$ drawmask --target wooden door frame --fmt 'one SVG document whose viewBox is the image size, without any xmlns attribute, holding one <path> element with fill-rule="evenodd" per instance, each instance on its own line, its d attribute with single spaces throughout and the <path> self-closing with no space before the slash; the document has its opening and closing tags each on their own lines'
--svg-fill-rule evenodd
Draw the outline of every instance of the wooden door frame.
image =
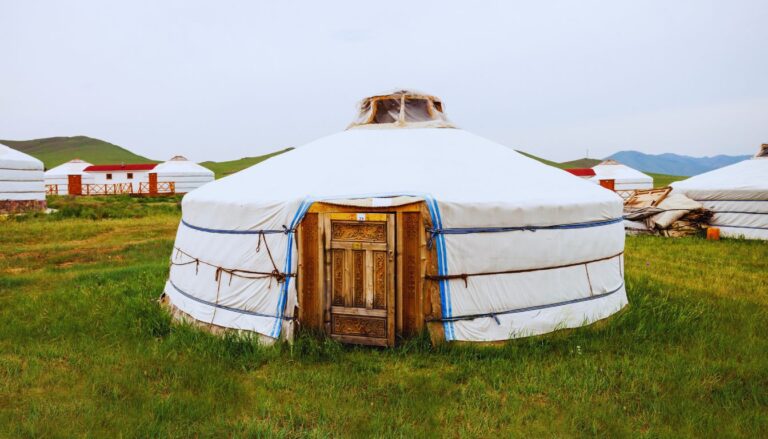
<svg viewBox="0 0 768 439">
<path fill-rule="evenodd" d="M 436 273 L 437 258 L 435 248 L 427 249 L 427 239 L 426 228 L 431 227 L 431 219 L 425 202 L 417 201 L 413 203 L 390 207 L 360 207 L 318 202 L 311 206 L 297 230 L 298 268 L 296 281 L 298 297 L 298 309 L 297 314 L 301 327 L 326 334 L 330 334 L 330 309 L 325 298 L 328 293 L 326 284 L 325 227 L 320 215 L 327 213 L 395 213 L 395 338 L 409 337 L 427 328 L 434 343 L 440 342 L 444 338 L 441 323 L 425 321 L 441 317 L 441 307 L 438 283 L 424 280 L 425 273 Z M 406 262 L 410 268 L 404 271 Z"/>
</svg>

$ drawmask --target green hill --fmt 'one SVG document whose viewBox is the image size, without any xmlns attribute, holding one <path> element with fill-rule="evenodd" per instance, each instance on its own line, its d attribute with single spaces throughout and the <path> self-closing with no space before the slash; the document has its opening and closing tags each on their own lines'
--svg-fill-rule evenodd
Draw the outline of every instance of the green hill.
<svg viewBox="0 0 768 439">
<path fill-rule="evenodd" d="M 274 156 L 284 153 L 293 149 L 289 147 L 285 149 L 264 155 L 253 157 L 247 157 L 231 161 L 217 162 L 209 161 L 200 163 L 200 165 L 214 171 L 217 179 L 239 171 L 254 165 Z"/>
<path fill-rule="evenodd" d="M 514 150 L 517 152 L 529 158 L 539 161 L 543 163 L 551 166 L 560 168 L 562 167 L 559 163 L 542 158 L 526 152 L 519 150 Z"/>
<path fill-rule="evenodd" d="M 1 143 L 39 159 L 44 162 L 46 169 L 49 169 L 76 158 L 95 164 L 132 163 L 157 163 L 157 162 L 136 154 L 124 148 L 105 141 L 84 136 L 75 136 L 73 137 L 56 137 L 21 141 L 5 140 L 0 140 Z"/>
<path fill-rule="evenodd" d="M 579 159 L 560 163 L 559 165 L 564 168 L 589 168 L 593 167 L 602 162 L 603 161 L 598 159 L 584 158 Z"/>
</svg>

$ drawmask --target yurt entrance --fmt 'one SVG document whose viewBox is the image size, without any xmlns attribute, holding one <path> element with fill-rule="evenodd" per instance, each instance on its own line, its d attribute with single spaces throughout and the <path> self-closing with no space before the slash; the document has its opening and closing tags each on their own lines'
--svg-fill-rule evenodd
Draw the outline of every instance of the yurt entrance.
<svg viewBox="0 0 768 439">
<path fill-rule="evenodd" d="M 350 206 L 321 203 L 312 206 L 299 227 L 299 270 L 297 279 L 299 294 L 299 322 L 304 327 L 322 331 L 332 338 L 347 343 L 382 346 L 394 346 L 397 338 L 417 333 L 423 329 L 427 307 L 431 301 L 425 299 L 423 291 L 423 279 L 428 257 L 425 240 L 425 226 L 422 201 L 394 207 Z"/>
</svg>

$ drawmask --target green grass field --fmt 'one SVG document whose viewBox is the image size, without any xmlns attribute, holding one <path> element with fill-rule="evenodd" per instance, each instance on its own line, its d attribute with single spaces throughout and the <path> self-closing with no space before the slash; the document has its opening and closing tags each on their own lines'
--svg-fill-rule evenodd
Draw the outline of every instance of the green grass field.
<svg viewBox="0 0 768 439">
<path fill-rule="evenodd" d="M 685 176 L 677 176 L 664 174 L 646 173 L 646 174 L 651 176 L 654 180 L 654 187 L 664 187 L 669 186 L 672 182 L 684 180 L 690 177 Z"/>
<path fill-rule="evenodd" d="M 0 224 L 0 437 L 132 436 L 323 437 L 393 436 L 399 437 L 620 436 L 663 437 L 766 437 L 768 430 L 768 322 L 767 243 L 732 240 L 710 242 L 700 239 L 627 238 L 626 277 L 630 306 L 617 315 L 589 327 L 511 341 L 499 347 L 453 346 L 431 347 L 423 338 L 409 341 L 392 350 L 348 347 L 303 335 L 293 344 L 265 348 L 246 338 L 213 336 L 187 326 L 174 324 L 156 301 L 164 285 L 179 214 L 178 199 L 52 199 L 59 213 L 7 219 Z"/>
</svg>

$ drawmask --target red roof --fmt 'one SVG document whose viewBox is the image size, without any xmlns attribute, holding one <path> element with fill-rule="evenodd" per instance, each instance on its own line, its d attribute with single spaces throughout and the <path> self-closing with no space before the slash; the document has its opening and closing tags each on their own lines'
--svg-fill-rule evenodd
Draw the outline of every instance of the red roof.
<svg viewBox="0 0 768 439">
<path fill-rule="evenodd" d="M 111 171 L 148 171 L 153 169 L 158 165 L 154 164 L 122 164 L 118 165 L 92 165 L 85 168 L 84 171 L 88 172 Z"/>
<path fill-rule="evenodd" d="M 591 177 L 596 175 L 594 170 L 591 168 L 570 168 L 564 170 L 574 175 L 582 177 Z"/>
</svg>

